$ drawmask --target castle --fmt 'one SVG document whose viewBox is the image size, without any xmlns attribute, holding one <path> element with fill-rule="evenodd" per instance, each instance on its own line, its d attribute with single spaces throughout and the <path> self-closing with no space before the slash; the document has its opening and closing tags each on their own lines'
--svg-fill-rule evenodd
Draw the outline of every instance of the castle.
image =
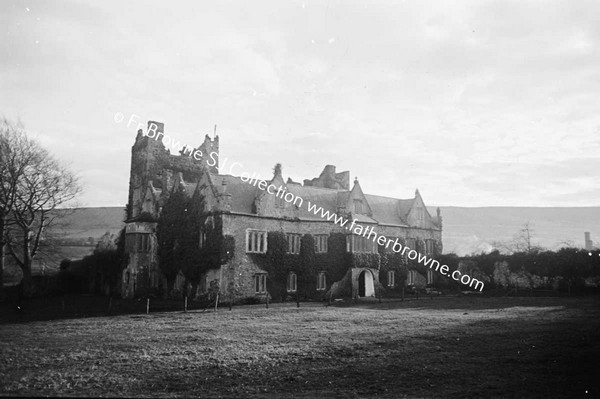
<svg viewBox="0 0 600 399">
<path fill-rule="evenodd" d="M 247 183 L 239 177 L 218 173 L 219 136 L 205 136 L 203 143 L 196 149 L 202 157 L 171 154 L 158 135 L 150 137 L 139 130 L 132 149 L 129 194 L 125 227 L 125 251 L 127 263 L 122 276 L 122 296 L 127 297 L 145 295 L 153 291 L 172 292 L 192 289 L 191 295 L 200 295 L 215 287 L 235 301 L 263 300 L 267 297 L 280 298 L 301 293 L 305 297 L 322 299 L 326 295 L 360 297 L 376 296 L 379 289 L 392 294 L 405 287 L 420 289 L 435 286 L 438 276 L 401 255 L 377 244 L 309 211 L 303 206 L 289 202 Z M 376 229 L 379 234 L 398 239 L 403 244 L 424 254 L 434 256 L 442 253 L 442 220 L 438 209 L 436 217 L 430 215 L 418 190 L 412 199 L 397 199 L 363 193 L 357 178 L 351 186 L 349 171 L 337 173 L 335 166 L 327 165 L 318 177 L 304 180 L 303 184 L 283 179 L 281 166 L 277 164 L 269 184 L 279 187 L 332 213 Z M 176 192 L 201 209 L 189 215 L 198 226 L 184 242 L 158 242 L 161 216 Z M 186 245 L 197 251 L 198 269 L 188 266 L 166 276 L 158 258 L 166 244 L 174 247 Z M 149 122 L 157 132 L 164 134 L 164 123 Z M 206 162 L 209 153 L 217 162 Z M 206 266 L 208 257 L 214 262 Z"/>
</svg>

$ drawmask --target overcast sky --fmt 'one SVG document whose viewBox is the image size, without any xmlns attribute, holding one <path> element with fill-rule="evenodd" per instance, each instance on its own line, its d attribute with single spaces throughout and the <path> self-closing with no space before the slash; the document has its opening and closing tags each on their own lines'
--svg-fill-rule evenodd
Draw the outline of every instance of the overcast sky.
<svg viewBox="0 0 600 399">
<path fill-rule="evenodd" d="M 600 2 L 578 1 L 275 1 L 155 2 L 125 2 L 1 1 L 0 6 L 0 115 L 19 119 L 49 150 L 79 173 L 86 189 L 82 201 L 84 206 L 124 206 L 127 200 L 131 148 L 137 129 L 125 127 L 130 114 L 164 122 L 166 133 L 195 147 L 218 124 L 221 157 L 242 163 L 246 171 L 269 176 L 275 163 L 282 162 L 284 175 L 297 181 L 318 176 L 327 163 L 358 177 L 364 192 L 409 199 L 418 187 L 427 205 L 484 206 L 600 206 Z M 115 113 L 123 113 L 125 121 L 116 124 Z"/>
</svg>

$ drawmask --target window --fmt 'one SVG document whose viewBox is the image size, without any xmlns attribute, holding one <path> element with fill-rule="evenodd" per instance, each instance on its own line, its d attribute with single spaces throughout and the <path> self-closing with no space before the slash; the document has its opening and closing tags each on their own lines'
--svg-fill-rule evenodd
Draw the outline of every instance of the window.
<svg viewBox="0 0 600 399">
<path fill-rule="evenodd" d="M 326 290 L 326 276 L 325 272 L 319 272 L 317 276 L 317 290 Z"/>
<path fill-rule="evenodd" d="M 410 286 L 415 285 L 416 277 L 416 271 L 412 270 L 409 270 L 407 276 L 407 285 Z"/>
<path fill-rule="evenodd" d="M 247 230 L 246 235 L 246 252 L 251 253 L 265 253 L 267 250 L 267 231 Z"/>
<path fill-rule="evenodd" d="M 432 285 L 433 283 L 433 270 L 427 270 L 427 285 Z"/>
<path fill-rule="evenodd" d="M 387 286 L 390 287 L 394 287 L 395 285 L 395 272 L 393 271 L 388 271 L 387 274 Z"/>
<path fill-rule="evenodd" d="M 262 294 L 266 293 L 266 279 L 267 275 L 265 274 L 256 274 L 254 277 L 255 289 L 255 293 L 258 294 Z"/>
<path fill-rule="evenodd" d="M 373 253 L 377 253 L 377 246 L 375 242 L 371 239 L 364 237 L 356 235 L 347 235 L 347 252 L 353 252 L 355 253 L 360 252 Z"/>
<path fill-rule="evenodd" d="M 149 252 L 150 248 L 150 235 L 148 234 L 136 234 L 136 246 L 137 252 L 141 252 L 144 253 Z"/>
<path fill-rule="evenodd" d="M 300 252 L 300 247 L 301 235 L 299 234 L 286 234 L 287 239 L 288 243 L 288 251 L 286 251 L 290 254 L 299 254 Z"/>
<path fill-rule="evenodd" d="M 435 251 L 435 241 L 430 239 L 426 240 L 425 239 L 426 250 L 426 254 L 429 255 L 433 255 Z"/>
<path fill-rule="evenodd" d="M 401 250 L 404 246 L 404 242 L 402 239 L 395 237 L 390 237 L 386 236 L 386 243 L 383 245 L 378 245 L 378 249 L 379 248 L 385 253 L 393 253 L 393 246 L 396 240 L 402 245 Z M 389 240 L 392 242 L 388 244 Z"/>
<path fill-rule="evenodd" d="M 297 277 L 295 273 L 291 272 L 288 274 L 287 281 L 287 292 L 296 292 L 297 290 Z"/>
<path fill-rule="evenodd" d="M 407 260 L 408 260 L 408 252 L 411 250 L 417 250 L 416 247 L 416 239 L 414 238 L 407 238 L 406 241 L 406 247 L 408 248 L 404 253 L 404 259 Z"/>
<path fill-rule="evenodd" d="M 283 197 L 277 197 L 276 195 L 275 200 L 275 207 L 278 208 L 285 208 L 285 201 Z"/>
<path fill-rule="evenodd" d="M 328 249 L 327 245 L 328 235 L 315 235 L 314 238 L 315 249 L 315 253 L 325 253 L 329 250 Z"/>
<path fill-rule="evenodd" d="M 363 205 L 362 200 L 358 199 L 354 199 L 354 213 L 358 214 L 362 214 L 363 212 Z"/>
<path fill-rule="evenodd" d="M 200 231 L 199 236 L 199 248 L 203 248 L 205 244 L 206 240 L 206 233 L 204 231 Z"/>
<path fill-rule="evenodd" d="M 145 253 L 149 252 L 150 248 L 150 234 L 144 233 L 131 233 L 126 235 L 126 246 L 128 251 L 131 252 Z"/>
<path fill-rule="evenodd" d="M 421 221 L 424 220 L 425 216 L 425 212 L 424 208 L 420 207 L 418 207 L 414 210 L 416 210 L 416 218 Z"/>
</svg>

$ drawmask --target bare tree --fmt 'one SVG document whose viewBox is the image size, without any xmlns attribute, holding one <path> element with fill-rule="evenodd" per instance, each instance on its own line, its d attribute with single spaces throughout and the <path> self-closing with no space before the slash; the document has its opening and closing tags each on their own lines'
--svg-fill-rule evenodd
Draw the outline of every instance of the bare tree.
<svg viewBox="0 0 600 399">
<path fill-rule="evenodd" d="M 525 252 L 529 254 L 535 253 L 541 251 L 543 248 L 533 243 L 533 239 L 534 231 L 529 221 L 522 226 L 514 240 L 517 252 Z"/>
<path fill-rule="evenodd" d="M 493 246 L 501 252 L 501 253 L 510 254 L 517 252 L 524 252 L 530 254 L 536 253 L 542 251 L 544 248 L 534 243 L 534 235 L 535 233 L 529 221 L 522 226 L 522 228 L 513 236 L 512 240 L 506 242 L 502 241 L 497 241 L 493 242 Z"/>
<path fill-rule="evenodd" d="M 28 138 L 21 126 L 4 119 L 0 127 L 0 134 L 2 146 L 2 158 L 0 162 L 0 175 L 2 179 L 2 190 L 0 206 L 3 217 L 3 245 L 23 272 L 23 289 L 26 296 L 31 293 L 31 273 L 32 263 L 44 245 L 45 234 L 49 228 L 58 222 L 70 210 L 61 208 L 70 203 L 82 190 L 75 175 L 64 167 L 36 142 Z"/>
<path fill-rule="evenodd" d="M 31 161 L 34 152 L 33 144 L 22 132 L 22 127 L 21 123 L 13 123 L 3 117 L 0 121 L 0 301 L 3 297 L 3 278 L 5 263 L 6 246 L 8 238 L 8 231 L 14 224 L 14 219 L 10 217 L 17 201 L 17 191 L 18 183 L 22 178 L 25 172 L 26 167 Z"/>
</svg>

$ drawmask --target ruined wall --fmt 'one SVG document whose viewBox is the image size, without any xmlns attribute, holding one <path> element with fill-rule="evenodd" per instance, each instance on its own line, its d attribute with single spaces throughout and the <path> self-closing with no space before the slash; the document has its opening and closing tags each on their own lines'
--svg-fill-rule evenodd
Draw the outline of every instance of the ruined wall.
<svg viewBox="0 0 600 399">
<path fill-rule="evenodd" d="M 184 181 L 195 182 L 200 176 L 202 171 L 207 169 L 212 173 L 217 173 L 218 167 L 219 140 L 218 136 L 213 139 L 206 135 L 202 144 L 195 149 L 201 151 L 202 156 L 195 152 L 184 149 L 184 154 L 171 154 L 170 150 L 166 148 L 163 142 L 164 132 L 164 123 L 149 121 L 147 125 L 156 124 L 156 135 L 159 139 L 149 137 L 139 130 L 132 148 L 132 157 L 130 173 L 129 196 L 127 211 L 127 218 L 130 219 L 141 214 L 143 210 L 143 200 L 150 181 L 153 187 L 161 190 L 164 197 L 172 190 L 176 174 L 182 173 Z"/>
<path fill-rule="evenodd" d="M 341 173 L 336 173 L 336 167 L 333 165 L 326 165 L 319 177 L 311 179 L 304 179 L 304 186 L 311 186 L 325 188 L 350 190 L 350 176 L 349 171 L 339 172 Z"/>
<path fill-rule="evenodd" d="M 143 295 L 149 292 L 153 288 L 157 288 L 162 282 L 162 274 L 159 269 L 157 252 L 158 246 L 156 238 L 156 230 L 157 224 L 148 222 L 136 222 L 126 224 L 125 237 L 125 253 L 129 262 L 122 273 L 122 297 L 131 297 Z M 149 237 L 149 250 L 146 252 L 139 252 L 137 246 L 135 239 L 135 234 L 147 234 Z"/>
</svg>

